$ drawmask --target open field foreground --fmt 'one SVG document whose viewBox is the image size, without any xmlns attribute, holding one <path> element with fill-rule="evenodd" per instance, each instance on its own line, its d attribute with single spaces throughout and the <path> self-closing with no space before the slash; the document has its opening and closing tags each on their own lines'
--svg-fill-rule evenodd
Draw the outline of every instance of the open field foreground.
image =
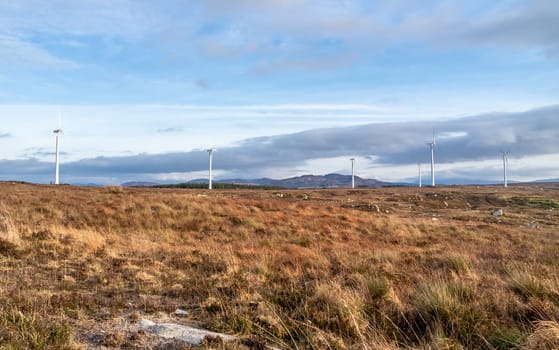
<svg viewBox="0 0 559 350">
<path fill-rule="evenodd" d="M 187 345 L 158 338 L 139 329 L 141 319 L 199 326 L 217 332 L 239 336 L 240 341 L 226 344 L 208 338 L 199 349 L 264 349 L 264 344 L 293 349 L 559 349 L 559 185 L 544 185 L 501 187 L 392 188 L 353 190 L 221 191 L 61 187 L 0 183 L 0 349 L 191 349 Z M 179 307 L 189 314 L 181 318 L 173 313 Z M 493 213 L 502 208 L 502 217 Z"/>
</svg>

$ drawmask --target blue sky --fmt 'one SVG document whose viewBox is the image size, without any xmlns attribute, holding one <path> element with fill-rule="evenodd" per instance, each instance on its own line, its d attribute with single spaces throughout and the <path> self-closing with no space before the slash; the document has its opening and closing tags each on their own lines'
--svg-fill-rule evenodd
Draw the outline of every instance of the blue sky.
<svg viewBox="0 0 559 350">
<path fill-rule="evenodd" d="M 511 149 L 511 179 L 522 180 L 559 177 L 559 106 L 559 2 L 553 0 L 451 1 L 268 0 L 144 1 L 108 0 L 60 1 L 29 0 L 0 2 L 0 145 L 0 179 L 51 182 L 54 144 L 53 132 L 60 109 L 65 133 L 62 140 L 62 181 L 69 182 L 119 183 L 130 180 L 180 181 L 205 176 L 205 148 L 216 145 L 216 177 L 284 177 L 310 173 L 349 172 L 349 158 L 356 155 L 358 175 L 392 181 L 413 180 L 418 163 L 429 162 L 426 144 L 433 126 L 439 132 L 439 178 L 500 179 L 499 149 Z"/>
</svg>

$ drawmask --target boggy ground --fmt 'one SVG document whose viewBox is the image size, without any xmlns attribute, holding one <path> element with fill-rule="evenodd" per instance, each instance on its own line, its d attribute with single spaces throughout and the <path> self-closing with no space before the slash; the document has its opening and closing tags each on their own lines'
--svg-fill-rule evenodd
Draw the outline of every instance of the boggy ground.
<svg viewBox="0 0 559 350">
<path fill-rule="evenodd" d="M 224 191 L 59 187 L 0 182 L 0 349 L 77 349 L 81 348 L 138 349 L 188 349 L 187 345 L 161 340 L 138 329 L 141 318 L 198 325 L 207 329 L 240 336 L 241 342 L 225 345 L 209 339 L 200 349 L 261 349 L 266 342 L 287 349 L 553 349 L 559 348 L 559 185 L 495 187 L 467 187 L 260 191 L 256 190 Z M 172 312 L 179 307 L 189 312 L 188 318 L 177 318 Z M 498 208 L 503 210 L 503 216 L 492 215 Z"/>
</svg>

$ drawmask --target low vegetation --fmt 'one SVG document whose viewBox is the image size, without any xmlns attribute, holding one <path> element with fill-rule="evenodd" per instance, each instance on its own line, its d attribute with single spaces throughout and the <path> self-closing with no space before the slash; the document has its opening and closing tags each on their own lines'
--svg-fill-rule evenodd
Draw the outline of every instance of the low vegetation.
<svg viewBox="0 0 559 350">
<path fill-rule="evenodd" d="M 189 349 L 187 345 L 161 340 L 138 329 L 141 318 L 190 324 L 240 337 L 239 342 L 229 345 L 208 338 L 199 349 L 263 349 L 265 343 L 287 349 L 558 349 L 559 345 L 559 217 L 556 206 L 559 187 L 475 187 L 427 189 L 395 188 L 362 190 L 276 191 L 246 190 L 143 189 L 59 187 L 1 183 L 0 192 L 0 349 L 78 349 L 82 348 L 129 349 Z M 177 307 L 189 312 L 186 318 L 172 316 Z M 495 209 L 503 209 L 503 216 L 493 216 Z"/>
<path fill-rule="evenodd" d="M 244 184 L 228 183 L 214 182 L 212 185 L 213 189 L 249 189 L 258 190 L 256 189 L 265 190 L 274 190 L 283 189 L 280 187 L 274 186 L 258 185 Z M 181 183 L 179 184 L 174 184 L 156 185 L 152 187 L 159 188 L 170 188 L 193 189 L 208 189 L 208 183 Z"/>
</svg>

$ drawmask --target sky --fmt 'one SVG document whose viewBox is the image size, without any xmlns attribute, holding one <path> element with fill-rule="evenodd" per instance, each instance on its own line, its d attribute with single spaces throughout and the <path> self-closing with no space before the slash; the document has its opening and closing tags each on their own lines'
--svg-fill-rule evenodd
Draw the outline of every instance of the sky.
<svg viewBox="0 0 559 350">
<path fill-rule="evenodd" d="M 202 0 L 80 0 L 5 0 L 0 6 L 0 180 L 19 180 L 46 183 L 54 180 L 55 134 L 59 112 L 64 133 L 61 137 L 61 182 L 70 183 L 118 184 L 128 181 L 180 182 L 207 176 L 208 148 L 215 145 L 214 172 L 216 179 L 269 177 L 282 178 L 306 174 L 351 173 L 350 157 L 355 157 L 358 176 L 390 181 L 417 181 L 417 166 L 422 163 L 426 178 L 430 159 L 428 143 L 435 129 L 437 179 L 450 182 L 500 181 L 502 174 L 501 151 L 510 152 L 509 179 L 519 181 L 559 178 L 559 6 L 556 0 L 422 0 Z"/>
</svg>

